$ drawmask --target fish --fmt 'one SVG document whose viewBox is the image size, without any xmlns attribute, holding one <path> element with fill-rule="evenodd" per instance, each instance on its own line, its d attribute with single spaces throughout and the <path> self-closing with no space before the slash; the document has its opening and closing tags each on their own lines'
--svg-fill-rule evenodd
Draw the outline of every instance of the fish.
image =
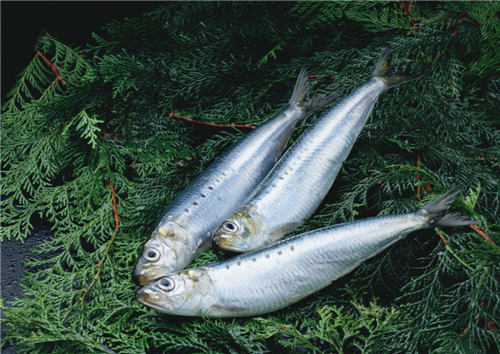
<svg viewBox="0 0 500 354">
<path fill-rule="evenodd" d="M 352 221 L 312 231 L 280 241 L 263 249 L 241 254 L 231 258 L 207 265 L 193 268 L 170 274 L 151 283 L 136 292 L 136 299 L 143 305 L 171 315 L 216 317 L 244 317 L 261 315 L 282 309 L 328 286 L 335 280 L 349 273 L 368 259 L 373 257 L 416 230 L 448 226 L 459 226 L 480 223 L 480 220 L 471 220 L 467 217 L 446 212 L 461 188 L 454 188 L 415 212 L 385 215 Z"/>
<path fill-rule="evenodd" d="M 425 73 L 389 76 L 390 62 L 388 58 L 390 51 L 388 46 L 383 51 L 370 79 L 337 102 L 335 106 L 330 109 L 313 123 L 296 141 L 287 151 L 265 179 L 260 183 L 251 199 L 235 211 L 219 225 L 212 238 L 213 246 L 221 250 L 243 253 L 261 248 L 278 240 L 311 217 L 327 194 L 367 120 L 380 94 L 391 87 L 422 77 Z"/>
<path fill-rule="evenodd" d="M 308 114 L 333 102 L 339 97 L 335 95 L 319 95 L 309 100 L 309 89 L 307 72 L 304 68 L 299 75 L 289 103 L 285 109 L 250 132 L 236 142 L 206 169 L 170 203 L 152 229 L 150 237 L 136 263 L 133 274 L 133 281 L 139 285 L 143 285 L 168 273 L 183 269 L 193 261 L 198 255 L 211 248 L 211 234 L 220 223 L 235 209 L 246 202 L 260 181 L 266 176 L 282 154 L 297 123 Z"/>
</svg>

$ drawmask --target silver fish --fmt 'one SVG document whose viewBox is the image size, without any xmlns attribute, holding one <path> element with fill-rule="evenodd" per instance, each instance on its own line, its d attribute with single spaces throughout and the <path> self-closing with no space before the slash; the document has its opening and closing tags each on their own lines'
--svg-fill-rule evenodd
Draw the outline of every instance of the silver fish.
<svg viewBox="0 0 500 354">
<path fill-rule="evenodd" d="M 254 316 L 276 311 L 292 304 L 330 285 L 332 281 L 350 272 L 367 259 L 376 255 L 414 231 L 421 229 L 434 227 L 467 225 L 482 222 L 470 220 L 463 216 L 445 213 L 459 191 L 455 188 L 417 211 L 410 213 L 386 215 L 358 220 L 321 229 L 286 239 L 261 250 L 251 252 L 208 265 L 177 272 L 157 280 L 136 291 L 136 300 L 149 307 L 165 313 L 186 316 L 226 317 Z"/>
<path fill-rule="evenodd" d="M 200 253 L 211 247 L 210 236 L 217 226 L 235 209 L 246 202 L 257 185 L 269 172 L 283 152 L 297 122 L 309 113 L 333 102 L 337 96 L 319 96 L 308 100 L 308 84 L 306 71 L 302 69 L 287 108 L 246 135 L 235 143 L 202 173 L 169 205 L 153 228 L 150 238 L 136 264 L 132 280 L 139 285 L 143 285 L 168 273 L 183 269 Z"/>
<path fill-rule="evenodd" d="M 268 176 L 261 182 L 253 196 L 247 203 L 232 213 L 218 228 L 213 237 L 213 245 L 219 249 L 237 252 L 246 252 L 257 249 L 276 241 L 312 216 L 328 192 L 366 122 L 379 95 L 389 88 L 423 76 L 423 74 L 387 77 L 390 65 L 388 58 L 390 48 L 386 48 L 381 55 L 371 78 L 342 99 L 332 108 L 314 122 L 286 152 Z"/>
</svg>

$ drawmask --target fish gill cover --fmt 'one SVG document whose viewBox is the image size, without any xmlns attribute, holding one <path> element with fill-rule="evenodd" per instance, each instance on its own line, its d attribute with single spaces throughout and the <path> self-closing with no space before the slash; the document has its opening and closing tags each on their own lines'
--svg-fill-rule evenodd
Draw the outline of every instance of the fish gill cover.
<svg viewBox="0 0 500 354">
<path fill-rule="evenodd" d="M 291 353 L 301 351 L 352 353 L 492 353 L 500 350 L 500 190 L 499 186 L 500 36 L 500 2 L 433 2 L 170 2 L 147 14 L 107 25 L 109 39 L 98 38 L 85 49 L 73 48 L 46 33 L 40 36 L 33 58 L 2 106 L 2 187 L 2 238 L 23 240 L 30 235 L 32 215 L 39 214 L 53 224 L 54 236 L 33 250 L 33 258 L 25 263 L 33 269 L 23 279 L 23 296 L 11 302 L 2 301 L 3 323 L 9 326 L 6 340 L 25 353 Z M 383 47 L 391 46 L 392 68 L 408 71 L 428 70 L 427 78 L 391 89 L 381 96 L 327 198 L 313 218 L 292 233 L 296 234 L 366 216 L 416 210 L 457 184 L 465 188 L 452 207 L 453 211 L 485 222 L 477 226 L 419 231 L 323 290 L 291 307 L 254 319 L 218 320 L 172 317 L 147 309 L 135 300 L 136 285 L 131 280 L 133 267 L 151 228 L 171 200 L 203 169 L 254 125 L 258 125 L 285 107 L 302 66 L 308 69 L 313 94 L 347 93 L 369 78 Z M 229 257 L 214 249 L 198 257 L 193 266 Z M 324 110 L 305 118 L 292 137 L 294 141 Z M 36 258 L 45 252 L 56 255 L 46 261 Z"/>
</svg>

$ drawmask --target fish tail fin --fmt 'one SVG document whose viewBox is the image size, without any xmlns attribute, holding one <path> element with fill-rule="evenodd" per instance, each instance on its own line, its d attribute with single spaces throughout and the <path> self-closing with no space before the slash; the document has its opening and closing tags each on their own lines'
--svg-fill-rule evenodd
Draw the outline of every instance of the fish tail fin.
<svg viewBox="0 0 500 354">
<path fill-rule="evenodd" d="M 307 72 L 305 68 L 303 68 L 300 73 L 297 80 L 292 96 L 289 102 L 289 106 L 295 106 L 305 110 L 306 114 L 308 114 L 314 111 L 324 107 L 332 103 L 337 100 L 341 96 L 337 95 L 320 95 L 315 97 L 311 99 L 308 99 L 309 91 L 308 77 Z"/>
<path fill-rule="evenodd" d="M 398 73 L 400 74 L 389 75 L 391 64 L 391 60 L 389 59 L 390 49 L 388 46 L 383 51 L 381 55 L 374 71 L 371 78 L 376 77 L 383 80 L 387 84 L 387 89 L 396 86 L 419 78 L 425 76 L 427 72 L 414 73 L 406 74 Z"/>
<path fill-rule="evenodd" d="M 481 223 L 481 220 L 472 220 L 465 216 L 452 213 L 446 213 L 457 196 L 461 192 L 461 187 L 455 187 L 430 203 L 418 210 L 425 216 L 429 223 L 426 228 L 432 228 L 446 226 L 461 226 Z"/>
</svg>

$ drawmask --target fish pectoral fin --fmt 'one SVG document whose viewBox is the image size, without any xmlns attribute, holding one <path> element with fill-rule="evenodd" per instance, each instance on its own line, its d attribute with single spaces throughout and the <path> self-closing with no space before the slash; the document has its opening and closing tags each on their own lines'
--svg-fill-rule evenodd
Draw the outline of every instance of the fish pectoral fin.
<svg viewBox="0 0 500 354">
<path fill-rule="evenodd" d="M 212 246 L 212 240 L 210 236 L 208 239 L 200 243 L 196 249 L 196 252 L 199 253 L 203 253 L 208 251 Z"/>
<path fill-rule="evenodd" d="M 270 233 L 269 237 L 271 241 L 272 242 L 276 241 L 280 239 L 287 233 L 291 231 L 296 228 L 299 224 L 300 223 L 289 223 L 275 230 L 271 233 Z"/>
</svg>

